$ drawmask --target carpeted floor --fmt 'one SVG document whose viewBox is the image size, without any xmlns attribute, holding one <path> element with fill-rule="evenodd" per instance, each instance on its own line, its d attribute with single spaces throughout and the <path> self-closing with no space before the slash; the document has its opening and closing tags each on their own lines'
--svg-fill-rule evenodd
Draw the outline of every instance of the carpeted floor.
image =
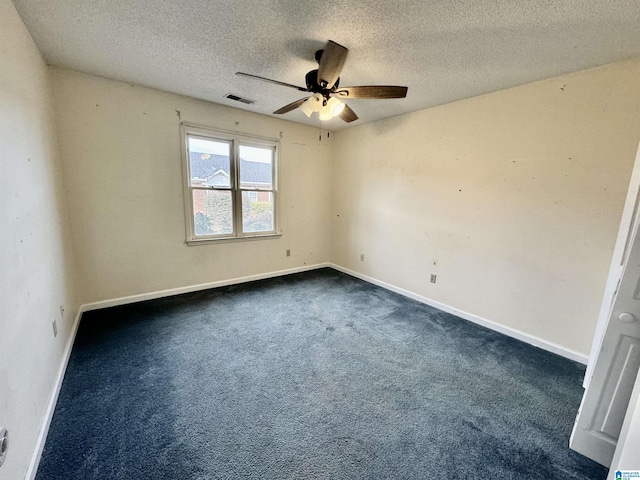
<svg viewBox="0 0 640 480">
<path fill-rule="evenodd" d="M 606 479 L 606 469 L 568 449 L 568 439 L 582 393 L 583 366 L 330 269 L 316 271 L 97 311 L 83 315 L 36 479 L 430 479 Z"/>
</svg>

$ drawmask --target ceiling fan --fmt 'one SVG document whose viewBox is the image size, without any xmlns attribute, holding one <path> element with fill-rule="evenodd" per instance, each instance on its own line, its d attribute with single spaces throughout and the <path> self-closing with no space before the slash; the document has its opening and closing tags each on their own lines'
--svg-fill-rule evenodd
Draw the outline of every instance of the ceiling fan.
<svg viewBox="0 0 640 480">
<path fill-rule="evenodd" d="M 296 89 L 300 91 L 312 93 L 313 95 L 295 101 L 275 111 L 274 114 L 282 114 L 287 113 L 299 107 L 309 118 L 313 112 L 319 112 L 319 120 L 328 120 L 336 116 L 347 122 L 351 122 L 359 118 L 352 109 L 337 98 L 370 99 L 382 99 L 405 98 L 408 88 L 403 86 L 369 86 L 339 87 L 340 75 L 348 54 L 348 48 L 329 40 L 324 49 L 316 51 L 315 58 L 319 64 L 319 68 L 308 72 L 305 77 L 306 88 L 283 82 L 241 72 L 235 74 Z"/>
</svg>

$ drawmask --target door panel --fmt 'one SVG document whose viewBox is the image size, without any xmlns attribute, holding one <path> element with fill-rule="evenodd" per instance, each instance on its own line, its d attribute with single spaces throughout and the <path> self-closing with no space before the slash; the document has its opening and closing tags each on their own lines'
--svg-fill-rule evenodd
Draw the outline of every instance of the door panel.
<svg viewBox="0 0 640 480">
<path fill-rule="evenodd" d="M 600 433 L 609 436 L 614 442 L 618 437 L 624 420 L 624 416 L 633 388 L 634 382 L 640 363 L 640 340 L 625 335 L 621 337 L 620 344 L 617 349 L 610 373 L 605 384 L 595 417 L 594 430 L 599 428 Z"/>
<path fill-rule="evenodd" d="M 640 242 L 637 223 L 634 230 L 628 258 L 624 267 L 618 290 L 615 296 L 609 319 L 601 345 L 601 349 L 593 369 L 593 377 L 585 392 L 570 441 L 571 448 L 588 457 L 606 466 L 610 465 L 626 412 L 640 364 L 640 298 L 637 293 L 640 280 Z"/>
<path fill-rule="evenodd" d="M 635 238 L 634 233 L 638 228 L 638 224 L 640 220 L 640 145 L 636 156 L 630 180 L 612 259 L 593 340 L 583 386 L 588 388 L 593 375 L 594 368 L 601 350 L 602 344 L 616 295 L 624 268 L 631 252 L 632 244 Z M 638 288 L 636 295 L 640 292 Z"/>
</svg>

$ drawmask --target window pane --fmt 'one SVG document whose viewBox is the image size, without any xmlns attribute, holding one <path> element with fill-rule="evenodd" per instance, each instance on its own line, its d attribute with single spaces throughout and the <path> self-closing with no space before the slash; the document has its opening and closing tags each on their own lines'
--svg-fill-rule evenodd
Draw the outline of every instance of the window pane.
<svg viewBox="0 0 640 480">
<path fill-rule="evenodd" d="M 191 179 L 191 186 L 212 186 L 231 187 L 230 164 L 230 143 L 228 142 L 205 139 L 198 137 L 188 136 L 188 145 Z"/>
<path fill-rule="evenodd" d="M 262 147 L 252 147 L 240 145 L 239 149 L 240 163 L 240 188 L 255 188 L 272 189 L 272 177 L 273 149 Z"/>
<path fill-rule="evenodd" d="M 193 199 L 194 225 L 195 236 L 229 234 L 233 233 L 232 198 L 231 191 L 211 190 L 204 190 L 196 189 L 192 191 Z"/>
<path fill-rule="evenodd" d="M 269 232 L 274 230 L 273 197 L 273 192 L 252 192 L 242 191 L 242 210 L 243 232 L 246 233 Z"/>
</svg>

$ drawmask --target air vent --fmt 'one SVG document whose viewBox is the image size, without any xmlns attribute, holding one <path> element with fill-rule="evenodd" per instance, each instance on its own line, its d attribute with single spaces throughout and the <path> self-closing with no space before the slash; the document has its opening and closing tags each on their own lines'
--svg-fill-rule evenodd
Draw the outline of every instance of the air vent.
<svg viewBox="0 0 640 480">
<path fill-rule="evenodd" d="M 256 101 L 254 100 L 249 99 L 241 97 L 237 95 L 229 93 L 230 94 L 225 95 L 225 98 L 240 102 L 246 104 L 250 105 L 256 103 Z"/>
</svg>

